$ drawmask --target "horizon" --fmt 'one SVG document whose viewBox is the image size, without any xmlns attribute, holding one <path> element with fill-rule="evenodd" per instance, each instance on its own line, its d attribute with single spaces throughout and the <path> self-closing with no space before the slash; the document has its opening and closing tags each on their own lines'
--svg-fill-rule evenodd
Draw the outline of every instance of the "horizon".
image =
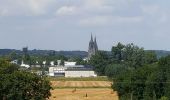
<svg viewBox="0 0 170 100">
<path fill-rule="evenodd" d="M 27 46 L 31 49 L 49 50 L 62 51 L 88 51 L 88 46 L 92 32 L 93 36 L 96 36 L 99 49 L 102 50 L 110 51 L 113 46 L 120 42 L 124 44 L 134 43 L 136 46 L 142 47 L 146 50 L 161 50 L 170 51 L 170 37 L 168 37 L 170 30 L 169 28 L 170 24 L 170 13 L 169 8 L 170 1 L 166 1 L 152 0 L 148 1 L 138 0 L 23 0 L 2 0 L 0 3 L 0 48 L 5 48 L 21 50 L 23 46 Z"/>
</svg>

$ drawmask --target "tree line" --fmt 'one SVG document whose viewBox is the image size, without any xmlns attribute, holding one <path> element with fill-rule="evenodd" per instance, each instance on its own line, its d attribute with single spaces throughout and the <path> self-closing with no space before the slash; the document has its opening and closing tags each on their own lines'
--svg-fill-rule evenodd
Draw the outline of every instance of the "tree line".
<svg viewBox="0 0 170 100">
<path fill-rule="evenodd" d="M 0 100 L 46 100 L 47 97 L 48 99 L 51 94 L 50 91 L 52 88 L 49 81 L 43 76 L 39 76 L 35 74 L 31 73 L 27 71 L 25 71 L 19 70 L 19 66 L 14 64 L 11 64 L 9 60 L 8 59 L 0 58 Z"/>
<path fill-rule="evenodd" d="M 115 91 L 117 91 L 119 96 L 120 100 L 160 100 L 158 99 L 165 100 L 169 100 L 170 98 L 170 56 L 164 57 L 157 59 L 157 55 L 152 51 L 145 51 L 144 48 L 141 48 L 133 44 L 129 44 L 125 45 L 121 43 L 116 44 L 118 45 L 112 47 L 111 54 L 112 55 L 106 54 L 108 53 L 104 51 L 100 51 L 90 59 L 89 64 L 93 65 L 94 67 L 95 72 L 99 75 L 105 75 L 109 77 L 109 78 L 113 80 L 112 89 Z"/>
</svg>

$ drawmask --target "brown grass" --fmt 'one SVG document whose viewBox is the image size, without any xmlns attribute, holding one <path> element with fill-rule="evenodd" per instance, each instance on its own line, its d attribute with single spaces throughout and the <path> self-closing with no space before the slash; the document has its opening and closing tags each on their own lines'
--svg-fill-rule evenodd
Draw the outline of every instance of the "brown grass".
<svg viewBox="0 0 170 100">
<path fill-rule="evenodd" d="M 117 93 L 112 91 L 111 89 L 105 88 L 100 89 L 98 88 L 94 88 L 96 89 L 90 88 L 92 89 L 76 89 L 76 92 L 75 89 L 56 89 L 51 91 L 52 95 L 50 98 L 50 100 L 118 100 L 118 98 Z M 87 93 L 87 98 L 86 96 Z"/>
</svg>

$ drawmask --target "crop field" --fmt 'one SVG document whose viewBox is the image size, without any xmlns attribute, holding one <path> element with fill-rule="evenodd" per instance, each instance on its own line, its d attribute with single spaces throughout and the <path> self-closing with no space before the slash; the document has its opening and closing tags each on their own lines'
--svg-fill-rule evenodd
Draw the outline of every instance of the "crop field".
<svg viewBox="0 0 170 100">
<path fill-rule="evenodd" d="M 82 89 L 84 88 L 80 89 L 73 89 L 69 88 L 71 89 L 55 89 L 51 91 L 52 95 L 50 98 L 50 100 L 118 100 L 118 98 L 117 93 L 112 91 L 111 89 L 107 88 L 98 88 Z"/>
<path fill-rule="evenodd" d="M 99 76 L 101 77 L 75 77 L 77 78 L 69 77 L 65 78 L 67 77 L 49 77 L 47 78 L 51 81 L 109 81 L 109 79 L 108 78 L 104 76 Z"/>
<path fill-rule="evenodd" d="M 117 92 L 113 91 L 111 88 L 111 86 L 112 82 L 110 81 L 105 77 L 98 77 L 96 78 L 52 78 L 50 79 L 53 89 L 52 91 L 51 89 L 51 94 L 52 94 L 49 100 L 118 100 Z"/>
<path fill-rule="evenodd" d="M 110 88 L 112 83 L 113 82 L 105 81 L 51 81 L 53 88 Z"/>
</svg>

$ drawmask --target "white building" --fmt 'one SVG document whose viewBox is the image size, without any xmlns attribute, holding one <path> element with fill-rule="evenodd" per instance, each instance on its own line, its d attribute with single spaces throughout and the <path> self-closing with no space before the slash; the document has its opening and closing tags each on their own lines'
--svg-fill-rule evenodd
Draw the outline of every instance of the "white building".
<svg viewBox="0 0 170 100">
<path fill-rule="evenodd" d="M 49 67 L 49 76 L 65 76 L 65 67 L 61 66 L 56 66 L 58 67 Z"/>
<path fill-rule="evenodd" d="M 65 61 L 64 64 L 66 66 L 75 66 L 76 64 L 76 62 L 69 62 Z"/>
<path fill-rule="evenodd" d="M 27 64 L 24 64 L 23 60 L 22 63 L 20 66 L 23 67 L 28 68 L 31 67 Z"/>
<path fill-rule="evenodd" d="M 53 67 L 49 67 L 49 76 L 56 76 L 71 77 L 96 77 L 97 76 L 93 70 L 91 66 L 76 65 L 74 66 L 61 66 Z"/>
<path fill-rule="evenodd" d="M 82 67 L 74 66 L 76 67 L 68 67 L 65 71 L 65 77 L 96 77 L 97 76 L 93 70 L 92 67 L 88 66 L 84 66 Z"/>
</svg>

